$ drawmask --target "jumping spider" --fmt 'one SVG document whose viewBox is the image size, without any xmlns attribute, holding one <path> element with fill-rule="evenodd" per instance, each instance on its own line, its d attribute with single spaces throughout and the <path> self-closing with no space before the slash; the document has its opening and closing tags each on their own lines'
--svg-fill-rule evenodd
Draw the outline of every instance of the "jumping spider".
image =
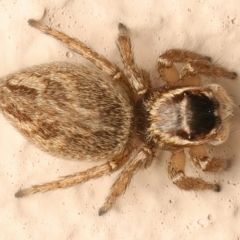
<svg viewBox="0 0 240 240">
<path fill-rule="evenodd" d="M 233 104 L 224 88 L 217 84 L 209 84 L 200 86 L 200 74 L 215 77 L 223 77 L 234 79 L 237 74 L 222 67 L 212 64 L 209 58 L 190 51 L 173 49 L 166 52 L 158 58 L 157 63 L 158 71 L 162 79 L 166 81 L 166 86 L 155 89 L 151 88 L 149 75 L 135 64 L 128 29 L 122 24 L 118 24 L 119 32 L 117 44 L 124 66 L 123 71 L 77 39 L 72 38 L 35 20 L 29 20 L 29 24 L 44 33 L 52 36 L 66 44 L 68 47 L 93 63 L 98 68 L 89 68 L 80 64 L 60 62 L 34 66 L 3 78 L 0 84 L 0 99 L 2 112 L 15 127 L 31 142 L 41 149 L 49 153 L 62 158 L 80 160 L 85 159 L 97 161 L 106 160 L 102 164 L 81 172 L 73 174 L 52 182 L 19 190 L 15 196 L 19 198 L 34 193 L 47 191 L 59 188 L 67 188 L 80 183 L 109 174 L 121 168 L 121 173 L 113 185 L 105 202 L 99 211 L 99 215 L 106 213 L 119 196 L 123 193 L 135 173 L 139 170 L 150 166 L 157 149 L 168 150 L 172 152 L 168 168 L 169 175 L 172 180 L 179 188 L 187 190 L 203 190 L 208 189 L 216 191 L 220 190 L 219 184 L 207 182 L 200 178 L 187 177 L 184 172 L 185 159 L 184 148 L 188 148 L 193 164 L 203 171 L 217 172 L 225 169 L 227 165 L 226 159 L 209 158 L 203 144 L 219 145 L 228 138 L 230 125 L 229 121 L 233 111 Z M 174 62 L 187 62 L 179 74 L 176 68 Z"/>
</svg>

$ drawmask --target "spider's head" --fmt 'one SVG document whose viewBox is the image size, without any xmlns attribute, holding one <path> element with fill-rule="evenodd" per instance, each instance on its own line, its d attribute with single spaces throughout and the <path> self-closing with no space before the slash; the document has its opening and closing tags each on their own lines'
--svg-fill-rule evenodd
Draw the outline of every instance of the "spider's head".
<svg viewBox="0 0 240 240">
<path fill-rule="evenodd" d="M 164 148 L 178 147 L 185 146 L 197 145 L 206 143 L 216 145 L 223 143 L 228 138 L 230 126 L 230 118 L 233 112 L 233 103 L 224 88 L 217 84 L 210 84 L 200 87 L 190 87 L 170 88 L 164 91 L 158 91 L 151 95 L 148 100 L 144 103 L 148 111 L 148 117 L 149 123 L 147 131 L 147 140 L 159 145 Z"/>
</svg>

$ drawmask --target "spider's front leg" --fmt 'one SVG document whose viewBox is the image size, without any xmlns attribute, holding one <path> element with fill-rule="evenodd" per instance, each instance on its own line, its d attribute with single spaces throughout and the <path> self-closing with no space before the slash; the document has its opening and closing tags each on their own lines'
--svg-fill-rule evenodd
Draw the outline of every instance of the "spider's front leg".
<svg viewBox="0 0 240 240">
<path fill-rule="evenodd" d="M 163 80 L 167 82 L 167 84 L 172 85 L 179 84 L 180 79 L 181 81 L 181 85 L 199 85 L 200 81 L 200 76 L 198 75 L 189 77 L 189 76 L 184 77 L 186 78 L 181 78 L 179 72 L 174 64 L 175 63 L 180 63 L 187 62 L 191 60 L 201 60 L 210 61 L 209 57 L 202 56 L 198 54 L 191 51 L 175 49 L 172 49 L 165 52 L 165 53 L 158 57 L 157 62 L 158 71 Z"/>
<path fill-rule="evenodd" d="M 223 77 L 231 79 L 235 79 L 237 76 L 238 75 L 234 72 L 230 71 L 223 67 L 221 67 L 208 61 L 204 60 L 190 60 L 182 69 L 180 75 L 180 79 L 182 79 L 186 78 L 190 76 L 193 76 L 197 74 L 205 74 L 203 75 L 214 77 L 214 78 Z"/>
<path fill-rule="evenodd" d="M 220 191 L 220 186 L 217 184 L 207 182 L 204 180 L 200 178 L 189 177 L 185 175 L 184 171 L 185 163 L 186 160 L 184 150 L 177 150 L 172 152 L 172 155 L 169 164 L 168 169 L 169 175 L 173 182 L 175 184 L 180 188 L 186 190 L 207 190 Z"/>
<path fill-rule="evenodd" d="M 227 159 L 215 158 L 211 158 L 209 157 L 205 148 L 204 145 L 199 145 L 197 146 L 192 146 L 189 151 L 191 159 L 194 165 L 198 168 L 203 171 L 214 172 L 219 172 L 227 169 L 229 165 L 229 161 L 225 160 Z"/>
<path fill-rule="evenodd" d="M 215 64 L 211 63 L 211 59 L 208 57 L 200 55 L 191 51 L 181 50 L 176 49 L 172 49 L 167 51 L 159 57 L 157 62 L 158 66 L 158 70 L 160 75 L 168 84 L 173 85 L 181 81 L 181 85 L 200 85 L 200 78 L 199 74 L 203 74 L 208 76 L 217 77 L 224 77 L 232 79 L 236 78 L 237 74 Z M 188 63 L 184 66 L 179 74 L 176 67 L 174 66 L 173 62 L 186 62 Z"/>
</svg>

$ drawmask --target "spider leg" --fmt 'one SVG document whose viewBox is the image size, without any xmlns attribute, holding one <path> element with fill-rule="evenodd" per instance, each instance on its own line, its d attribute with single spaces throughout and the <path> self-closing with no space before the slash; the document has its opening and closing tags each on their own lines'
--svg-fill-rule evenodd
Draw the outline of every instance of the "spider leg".
<svg viewBox="0 0 240 240">
<path fill-rule="evenodd" d="M 151 165 L 152 159 L 153 159 L 152 152 L 149 148 L 145 147 L 143 147 L 137 154 L 133 154 L 130 158 L 128 162 L 123 170 L 119 175 L 118 178 L 111 188 L 110 194 L 108 196 L 104 204 L 99 210 L 99 214 L 100 216 L 107 212 L 111 207 L 118 197 L 122 195 L 125 191 L 133 176 L 139 169 L 145 168 Z"/>
<path fill-rule="evenodd" d="M 168 50 L 159 57 L 167 60 L 171 62 L 187 62 L 191 60 L 205 60 L 210 62 L 211 60 L 211 58 L 210 57 L 201 55 L 192 51 L 185 50 L 179 49 L 172 49 Z"/>
<path fill-rule="evenodd" d="M 165 59 L 160 56 L 157 60 L 157 66 L 160 77 L 169 85 L 174 85 L 179 83 L 179 78 L 180 80 L 179 73 L 179 72 L 174 64 L 166 59 Z"/>
<path fill-rule="evenodd" d="M 205 148 L 204 145 L 198 145 L 200 146 L 195 146 L 191 147 L 189 151 L 191 158 L 192 161 L 195 166 L 203 171 L 216 172 L 222 171 L 228 168 L 229 163 L 226 159 L 212 158 L 209 157 Z"/>
<path fill-rule="evenodd" d="M 88 181 L 88 180 L 98 178 L 104 175 L 109 174 L 119 169 L 127 161 L 129 156 L 127 155 L 115 161 L 109 161 L 103 164 L 89 169 L 85 171 L 69 175 L 62 177 L 58 180 L 50 182 L 40 185 L 33 185 L 32 187 L 24 189 L 20 189 L 15 195 L 16 198 L 24 197 L 28 195 L 40 192 L 44 192 L 61 188 L 68 188 L 81 183 Z"/>
<path fill-rule="evenodd" d="M 185 163 L 185 155 L 184 150 L 180 150 L 172 152 L 172 154 L 171 159 L 169 163 L 168 169 L 169 175 L 173 182 L 175 184 L 180 188 L 186 190 L 207 190 L 220 191 L 220 186 L 217 184 L 207 182 L 200 178 L 189 177 L 185 175 L 184 171 Z"/>
<path fill-rule="evenodd" d="M 141 69 L 139 69 L 134 60 L 134 56 L 129 35 L 129 32 L 125 25 L 121 24 L 120 22 L 118 26 L 119 32 L 119 34 L 116 43 L 118 47 L 119 51 L 121 55 L 122 61 L 124 65 L 124 71 L 128 81 L 134 91 L 139 95 L 141 95 L 145 93 L 149 84 L 149 79 L 145 71 Z"/>
<path fill-rule="evenodd" d="M 157 61 L 158 69 L 160 75 L 167 83 L 172 85 L 177 83 L 180 79 L 183 83 L 180 85 L 199 85 L 200 81 L 200 76 L 197 74 L 204 74 L 208 76 L 217 77 L 224 77 L 232 79 L 236 78 L 237 74 L 217 65 L 211 63 L 211 59 L 208 57 L 200 55 L 191 51 L 181 50 L 176 49 L 172 49 L 167 51 L 159 57 Z M 182 69 L 179 77 L 179 73 L 173 63 L 176 62 L 188 62 Z"/>
<path fill-rule="evenodd" d="M 208 61 L 204 60 L 190 60 L 182 69 L 180 75 L 180 79 L 182 79 L 192 75 L 201 74 L 203 74 L 207 76 L 211 76 L 216 78 L 221 77 L 223 77 L 231 79 L 235 79 L 237 76 L 238 75 L 234 72 L 232 72 L 223 67 L 221 67 Z"/>
<path fill-rule="evenodd" d="M 202 56 L 196 53 L 189 51 L 176 49 L 172 49 L 167 51 L 158 58 L 157 63 L 158 71 L 160 75 L 163 79 L 165 81 L 170 85 L 180 84 L 179 83 L 180 77 L 177 69 L 173 63 L 176 62 L 187 62 L 190 60 L 206 60 L 210 61 L 209 57 Z M 198 75 L 197 79 L 188 79 L 191 84 L 198 85 L 198 82 L 200 82 L 200 78 Z M 184 83 L 182 84 L 181 82 L 181 85 L 188 85 Z"/>
<path fill-rule="evenodd" d="M 106 73 L 110 76 L 115 79 L 119 79 L 121 76 L 120 71 L 117 66 L 113 64 L 109 61 L 103 56 L 94 51 L 89 47 L 85 44 L 83 43 L 79 40 L 71 37 L 57 30 L 51 28 L 47 26 L 42 23 L 32 19 L 31 18 L 28 22 L 31 26 L 41 31 L 46 34 L 50 35 L 60 41 L 66 44 L 68 48 L 74 51 L 82 56 L 91 62 L 97 67 L 101 70 Z"/>
</svg>

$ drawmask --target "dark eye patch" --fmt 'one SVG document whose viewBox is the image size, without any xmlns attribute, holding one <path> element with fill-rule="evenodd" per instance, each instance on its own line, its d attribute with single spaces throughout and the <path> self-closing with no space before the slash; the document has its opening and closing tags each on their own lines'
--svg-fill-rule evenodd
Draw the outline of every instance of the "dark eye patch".
<svg viewBox="0 0 240 240">
<path fill-rule="evenodd" d="M 205 95 L 203 94 L 190 94 L 188 93 L 189 111 L 190 111 L 189 116 L 188 124 L 189 124 L 191 132 L 192 132 L 197 135 L 207 134 L 221 121 L 219 117 L 214 114 L 216 109 L 219 107 L 219 104 L 216 104 L 216 102 Z"/>
</svg>

